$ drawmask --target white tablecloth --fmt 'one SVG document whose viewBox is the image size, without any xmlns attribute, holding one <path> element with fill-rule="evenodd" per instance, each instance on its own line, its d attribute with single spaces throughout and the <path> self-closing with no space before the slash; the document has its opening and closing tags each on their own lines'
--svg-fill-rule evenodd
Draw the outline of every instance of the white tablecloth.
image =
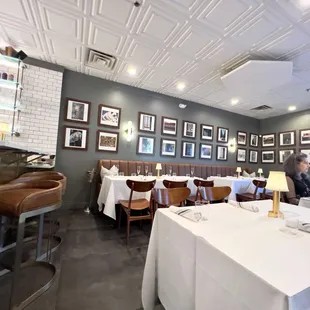
<svg viewBox="0 0 310 310">
<path fill-rule="evenodd" d="M 161 209 L 157 210 L 151 235 L 145 268 L 142 289 L 142 301 L 145 310 L 153 309 L 155 299 L 158 295 L 166 310 L 223 310 L 310 310 L 310 234 L 299 232 L 297 236 L 291 236 L 279 231 L 279 220 L 266 217 L 273 202 L 266 200 L 253 202 L 260 208 L 260 213 L 254 213 L 226 204 L 219 204 L 196 208 L 204 212 L 205 208 L 210 208 L 208 222 L 196 223 L 192 222 L 173 213 L 168 209 Z M 310 222 L 310 209 L 281 203 L 281 210 L 299 213 L 304 221 Z"/>
<path fill-rule="evenodd" d="M 250 193 L 254 193 L 255 189 L 255 185 L 251 182 L 255 179 L 260 179 L 258 178 L 247 178 L 243 177 L 239 178 L 231 177 L 222 177 L 212 176 L 207 178 L 209 179 L 207 180 L 213 180 L 214 182 L 214 186 L 218 187 L 227 186 L 231 187 L 231 193 L 227 198 L 227 199 L 236 201 L 236 194 L 239 193 L 244 193 L 248 192 Z M 260 189 L 259 188 L 258 193 L 260 193 L 264 190 Z M 260 180 L 266 180 L 261 178 Z"/>
<path fill-rule="evenodd" d="M 184 177 L 161 177 L 159 180 L 154 177 L 142 177 L 112 176 L 106 176 L 103 180 L 99 195 L 97 201 L 100 212 L 103 208 L 103 213 L 111 218 L 116 219 L 115 208 L 115 204 L 118 204 L 120 200 L 129 200 L 130 190 L 126 184 L 127 179 L 143 181 L 150 181 L 156 179 L 155 189 L 156 188 L 164 188 L 163 181 L 165 179 L 176 181 L 188 180 L 188 188 L 190 188 L 192 195 L 196 194 L 197 187 L 193 183 L 194 178 Z M 144 193 L 138 193 L 134 192 L 133 199 L 137 199 L 142 198 L 150 199 L 150 192 Z"/>
<path fill-rule="evenodd" d="M 299 202 L 299 206 L 304 207 L 310 208 L 310 196 L 309 198 L 307 197 L 303 197 L 301 198 L 300 198 Z"/>
</svg>

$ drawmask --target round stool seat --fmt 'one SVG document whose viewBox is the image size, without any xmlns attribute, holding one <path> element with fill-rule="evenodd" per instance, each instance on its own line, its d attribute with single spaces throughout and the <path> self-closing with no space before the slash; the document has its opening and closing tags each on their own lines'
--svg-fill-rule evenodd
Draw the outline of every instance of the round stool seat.
<svg viewBox="0 0 310 310">
<path fill-rule="evenodd" d="M 44 171 L 28 172 L 23 174 L 18 177 L 32 177 L 36 176 L 34 177 L 45 175 L 58 175 L 65 176 L 61 173 L 59 172 L 52 170 L 54 171 Z"/>
<path fill-rule="evenodd" d="M 50 180 L 45 180 L 35 181 L 30 182 L 26 182 L 15 184 L 11 184 L 5 185 L 0 187 L 0 215 L 9 217 L 13 216 L 18 217 L 23 213 L 35 210 L 52 205 L 60 204 L 62 196 L 62 186 L 59 182 Z"/>
<path fill-rule="evenodd" d="M 62 193 L 64 194 L 66 190 L 67 180 L 67 179 L 63 174 L 59 173 L 55 174 L 47 174 L 28 176 L 22 176 L 10 182 L 9 184 L 25 183 L 32 182 L 37 182 L 47 180 L 51 180 L 60 182 L 62 186 Z"/>
</svg>

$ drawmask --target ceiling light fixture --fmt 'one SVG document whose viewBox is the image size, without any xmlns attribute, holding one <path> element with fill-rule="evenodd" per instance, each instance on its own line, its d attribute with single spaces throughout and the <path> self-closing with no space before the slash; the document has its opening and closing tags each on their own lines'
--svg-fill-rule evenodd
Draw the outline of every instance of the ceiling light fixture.
<svg viewBox="0 0 310 310">
<path fill-rule="evenodd" d="M 179 108 L 184 109 L 188 106 L 185 104 L 180 103 L 179 106 Z"/>
<path fill-rule="evenodd" d="M 177 89 L 181 91 L 184 90 L 185 86 L 185 83 L 181 82 L 177 83 Z"/>
<path fill-rule="evenodd" d="M 304 8 L 310 7 L 310 1 L 308 0 L 299 0 L 299 3 L 301 7 L 306 7 Z"/>
<path fill-rule="evenodd" d="M 137 71 L 135 67 L 129 66 L 131 67 L 128 67 L 127 71 L 129 75 L 134 76 L 136 75 Z"/>
<path fill-rule="evenodd" d="M 288 109 L 290 111 L 295 111 L 296 110 L 296 106 L 289 106 Z"/>
<path fill-rule="evenodd" d="M 239 99 L 237 98 L 232 98 L 231 100 L 231 104 L 234 105 L 238 104 L 239 103 Z"/>
</svg>

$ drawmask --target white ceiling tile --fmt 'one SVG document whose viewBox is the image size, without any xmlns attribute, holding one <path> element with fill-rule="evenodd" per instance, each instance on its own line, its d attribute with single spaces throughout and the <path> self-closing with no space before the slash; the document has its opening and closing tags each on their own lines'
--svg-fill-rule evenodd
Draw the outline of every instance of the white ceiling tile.
<svg viewBox="0 0 310 310">
<path fill-rule="evenodd" d="M 144 0 L 139 8 L 135 7 L 132 0 L 10 0 L 0 7 L 0 47 L 11 44 L 18 49 L 22 49 L 29 55 L 39 59 L 62 65 L 71 70 L 192 101 L 260 119 L 287 113 L 287 105 L 296 105 L 298 111 L 309 107 L 309 93 L 305 91 L 310 85 L 310 10 L 302 10 L 294 0 Z M 234 106 L 230 104 L 232 94 L 224 89 L 221 76 L 237 68 L 249 60 L 288 60 L 294 63 L 294 75 L 292 81 L 284 86 L 256 96 L 252 99 L 239 97 L 240 103 Z M 105 70 L 99 70 L 85 66 L 85 61 L 89 48 L 110 54 L 117 58 L 117 63 L 113 72 Z M 271 106 L 273 110 L 266 112 L 250 111 L 254 107 L 265 104 Z M 175 88 L 178 81 L 187 84 L 181 93 Z M 127 71 L 129 66 L 134 66 L 138 73 L 134 76 L 130 76 Z"/>
</svg>

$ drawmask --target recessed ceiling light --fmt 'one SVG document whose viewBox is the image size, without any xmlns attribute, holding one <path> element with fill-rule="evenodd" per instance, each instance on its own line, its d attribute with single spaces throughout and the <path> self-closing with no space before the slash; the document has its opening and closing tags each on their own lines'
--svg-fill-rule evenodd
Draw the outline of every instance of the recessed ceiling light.
<svg viewBox="0 0 310 310">
<path fill-rule="evenodd" d="M 234 105 L 238 104 L 239 103 L 239 99 L 237 98 L 232 98 L 231 100 L 231 104 Z"/>
<path fill-rule="evenodd" d="M 181 91 L 184 90 L 185 86 L 185 83 L 181 82 L 177 83 L 177 89 Z"/>
<path fill-rule="evenodd" d="M 127 70 L 128 74 L 132 76 L 135 76 L 137 72 L 136 68 L 132 66 L 129 66 Z"/>
<path fill-rule="evenodd" d="M 289 106 L 288 109 L 290 111 L 295 111 L 296 110 L 296 106 Z"/>
<path fill-rule="evenodd" d="M 179 108 L 184 109 L 188 106 L 185 104 L 180 103 L 179 106 Z"/>
<path fill-rule="evenodd" d="M 299 0 L 299 3 L 301 7 L 310 7 L 310 0 Z"/>
</svg>

